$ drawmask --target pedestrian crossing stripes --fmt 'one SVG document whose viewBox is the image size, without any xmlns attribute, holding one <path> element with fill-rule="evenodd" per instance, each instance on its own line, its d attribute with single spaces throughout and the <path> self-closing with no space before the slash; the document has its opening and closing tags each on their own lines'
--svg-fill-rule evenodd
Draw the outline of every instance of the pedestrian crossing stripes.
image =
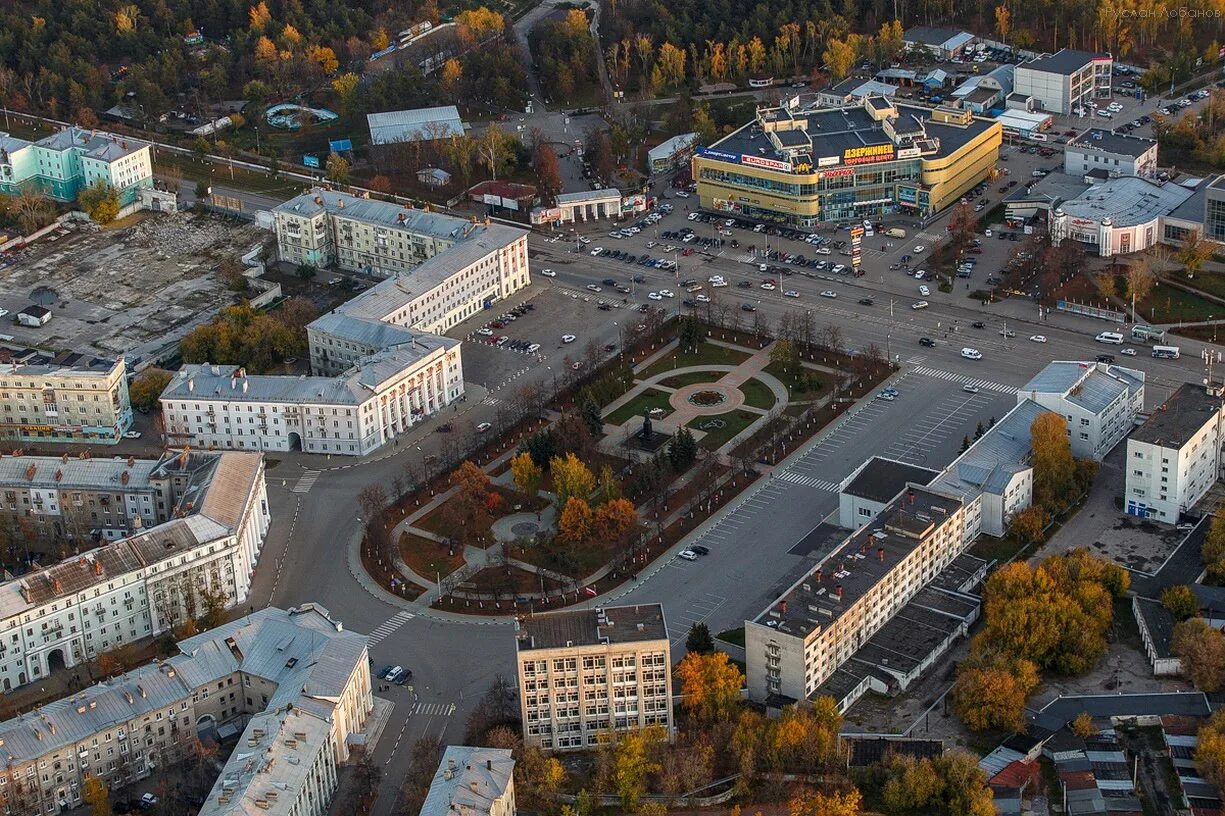
<svg viewBox="0 0 1225 816">
<path fill-rule="evenodd" d="M 488 396 L 482 400 L 480 404 L 485 405 L 498 405 L 501 401 L 498 397 L 492 396 Z"/>
<path fill-rule="evenodd" d="M 398 629 L 405 623 L 415 617 L 414 613 L 405 611 L 401 611 L 375 629 L 369 636 L 369 646 L 374 646 L 390 635 Z"/>
<path fill-rule="evenodd" d="M 917 375 L 942 379 L 965 385 L 969 385 L 984 390 L 993 391 L 1010 395 L 1016 393 L 1017 388 L 992 381 L 932 368 L 920 365 L 912 369 L 912 373 Z"/>
<path fill-rule="evenodd" d="M 457 707 L 452 703 L 416 703 L 410 713 L 415 715 L 436 716 L 451 716 Z"/>
<path fill-rule="evenodd" d="M 307 470 L 299 479 L 292 489 L 292 492 L 300 494 L 308 493 L 321 474 L 321 471 L 313 470 Z"/>
<path fill-rule="evenodd" d="M 776 472 L 776 477 L 780 480 L 808 487 L 814 488 L 818 490 L 832 492 L 837 490 L 839 486 L 838 483 L 807 476 L 787 470 L 789 471 Z"/>
</svg>

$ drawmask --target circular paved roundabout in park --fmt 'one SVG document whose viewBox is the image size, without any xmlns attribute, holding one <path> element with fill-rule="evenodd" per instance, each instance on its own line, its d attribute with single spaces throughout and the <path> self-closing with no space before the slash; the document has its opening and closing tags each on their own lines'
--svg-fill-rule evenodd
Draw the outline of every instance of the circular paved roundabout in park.
<svg viewBox="0 0 1225 816">
<path fill-rule="evenodd" d="M 706 416 L 722 414 L 740 407 L 744 403 L 745 395 L 738 387 L 716 383 L 696 383 L 679 388 L 670 395 L 669 402 L 673 409 L 697 416 Z"/>
</svg>

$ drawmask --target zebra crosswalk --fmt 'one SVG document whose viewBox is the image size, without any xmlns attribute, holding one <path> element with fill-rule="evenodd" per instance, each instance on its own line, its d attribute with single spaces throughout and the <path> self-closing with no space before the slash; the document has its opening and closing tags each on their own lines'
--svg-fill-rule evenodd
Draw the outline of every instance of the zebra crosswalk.
<svg viewBox="0 0 1225 816">
<path fill-rule="evenodd" d="M 969 385 L 984 390 L 1010 395 L 1017 393 L 1017 388 L 1003 384 L 997 382 L 919 365 L 912 369 L 912 373 L 916 375 L 941 379 L 965 385 Z"/>
<path fill-rule="evenodd" d="M 313 470 L 307 470 L 299 479 L 292 488 L 292 492 L 300 494 L 304 494 L 308 493 L 321 474 L 321 471 Z"/>
<path fill-rule="evenodd" d="M 414 715 L 437 716 L 451 716 L 454 712 L 457 706 L 453 703 L 419 703 L 414 705 L 410 713 Z"/>
<path fill-rule="evenodd" d="M 487 396 L 482 400 L 480 404 L 485 405 L 496 405 L 501 402 L 500 398 L 493 396 Z"/>
<path fill-rule="evenodd" d="M 789 470 L 776 472 L 776 477 L 780 480 L 823 491 L 832 492 L 837 490 L 839 486 L 838 483 L 820 479 L 810 476 L 806 476 Z"/>
<path fill-rule="evenodd" d="M 405 623 L 415 617 L 415 614 L 407 611 L 401 611 L 375 629 L 369 636 L 369 646 L 373 647 L 400 628 Z"/>
</svg>

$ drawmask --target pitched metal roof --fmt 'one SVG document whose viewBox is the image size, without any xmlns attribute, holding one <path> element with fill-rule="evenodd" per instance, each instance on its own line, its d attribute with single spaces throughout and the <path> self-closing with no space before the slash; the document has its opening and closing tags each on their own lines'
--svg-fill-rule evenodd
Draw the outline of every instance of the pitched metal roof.
<svg viewBox="0 0 1225 816">
<path fill-rule="evenodd" d="M 491 804 L 506 794 L 512 780 L 515 762 L 509 749 L 461 746 L 447 746 L 420 811 L 420 816 L 454 816 L 458 813 L 479 816 L 491 813 Z"/>
<path fill-rule="evenodd" d="M 366 114 L 372 143 L 378 145 L 392 143 L 417 141 L 435 138 L 446 138 L 463 136 L 465 128 L 457 107 L 453 105 Z"/>
</svg>

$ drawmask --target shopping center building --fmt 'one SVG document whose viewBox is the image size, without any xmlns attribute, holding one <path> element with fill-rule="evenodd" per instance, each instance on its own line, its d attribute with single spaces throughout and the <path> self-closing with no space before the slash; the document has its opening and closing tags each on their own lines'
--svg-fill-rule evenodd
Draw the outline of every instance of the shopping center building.
<svg viewBox="0 0 1225 816">
<path fill-rule="evenodd" d="M 880 216 L 899 213 L 925 218 L 947 208 L 994 170 L 1001 141 L 1001 127 L 997 122 L 973 116 L 970 112 L 948 108 L 928 109 L 898 105 L 885 97 L 871 96 L 852 106 L 830 109 L 802 109 L 796 99 L 781 107 L 759 109 L 756 119 L 711 146 L 699 149 L 693 160 L 693 173 L 703 209 L 743 214 L 754 218 L 803 226 L 844 219 Z"/>
</svg>

